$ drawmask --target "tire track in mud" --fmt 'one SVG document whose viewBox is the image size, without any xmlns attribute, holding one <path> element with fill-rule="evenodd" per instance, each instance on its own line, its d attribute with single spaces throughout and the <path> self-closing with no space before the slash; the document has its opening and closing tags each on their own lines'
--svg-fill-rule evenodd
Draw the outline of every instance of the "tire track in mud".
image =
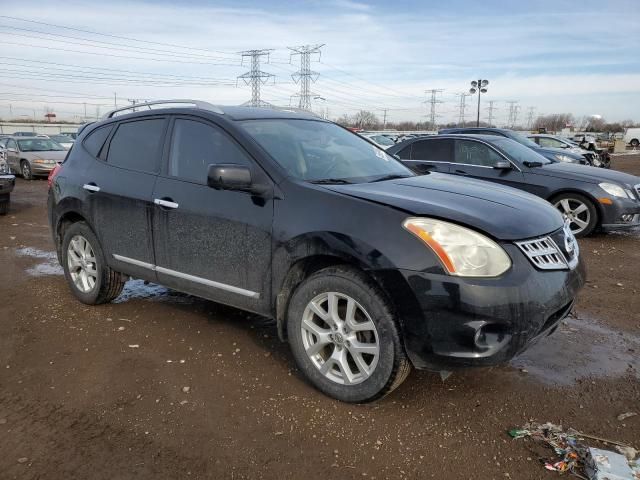
<svg viewBox="0 0 640 480">
<path fill-rule="evenodd" d="M 99 417 L 45 401 L 28 400 L 16 395 L 0 394 L 0 479 L 120 479 L 145 477 L 158 479 L 201 478 L 206 470 L 205 462 L 200 459 L 189 458 L 159 444 L 144 433 L 111 425 Z"/>
</svg>

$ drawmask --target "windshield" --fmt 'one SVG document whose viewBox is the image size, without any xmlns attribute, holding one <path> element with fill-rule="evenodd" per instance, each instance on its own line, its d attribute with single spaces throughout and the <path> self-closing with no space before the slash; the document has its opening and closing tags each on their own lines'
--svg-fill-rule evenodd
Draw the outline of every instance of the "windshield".
<svg viewBox="0 0 640 480">
<path fill-rule="evenodd" d="M 53 135 L 55 136 L 50 136 L 50 139 L 54 140 L 55 142 L 62 143 L 68 143 L 72 142 L 72 139 L 71 138 L 64 135 Z"/>
<path fill-rule="evenodd" d="M 374 181 L 388 177 L 396 177 L 414 176 L 411 170 L 383 151 L 360 137 L 332 123 L 310 120 L 286 119 L 264 119 L 241 121 L 242 126 L 291 176 L 308 181 L 334 181 L 338 183 L 357 183 Z"/>
<path fill-rule="evenodd" d="M 63 147 L 56 142 L 48 138 L 47 139 L 41 138 L 35 138 L 37 139 L 22 140 L 18 140 L 19 147 L 21 151 L 25 152 L 46 151 L 65 151 L 64 147 Z"/>
<path fill-rule="evenodd" d="M 509 138 L 511 138 L 517 142 L 527 147 L 534 148 L 539 148 L 539 146 L 535 142 L 523 135 L 512 131 Z"/>
<path fill-rule="evenodd" d="M 375 142 L 381 145 L 386 146 L 391 146 L 396 144 L 390 139 L 384 136 L 373 136 L 368 138 L 372 139 Z"/>
<path fill-rule="evenodd" d="M 492 143 L 501 150 L 509 157 L 514 160 L 521 163 L 526 162 L 538 162 L 544 164 L 552 163 L 551 161 L 527 147 L 509 138 L 497 138 L 492 139 Z"/>
</svg>

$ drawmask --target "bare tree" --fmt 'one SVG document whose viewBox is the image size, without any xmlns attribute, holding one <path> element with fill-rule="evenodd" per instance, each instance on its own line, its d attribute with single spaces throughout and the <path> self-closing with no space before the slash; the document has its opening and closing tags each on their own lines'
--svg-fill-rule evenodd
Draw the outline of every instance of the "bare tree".
<svg viewBox="0 0 640 480">
<path fill-rule="evenodd" d="M 369 111 L 361 110 L 355 114 L 352 120 L 357 127 L 365 129 L 376 129 L 380 127 L 380 122 L 376 115 Z"/>
</svg>

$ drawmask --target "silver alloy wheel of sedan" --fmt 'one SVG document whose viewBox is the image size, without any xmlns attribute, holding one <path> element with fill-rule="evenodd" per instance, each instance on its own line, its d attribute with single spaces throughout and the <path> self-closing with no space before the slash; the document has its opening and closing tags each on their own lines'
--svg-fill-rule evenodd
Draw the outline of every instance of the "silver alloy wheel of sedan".
<svg viewBox="0 0 640 480">
<path fill-rule="evenodd" d="M 554 206 L 562 213 L 564 218 L 570 221 L 570 227 L 575 236 L 587 228 L 591 220 L 591 214 L 587 205 L 582 201 L 578 199 L 568 197 L 570 198 L 563 198 L 555 203 Z"/>
<path fill-rule="evenodd" d="M 358 302 L 349 296 L 338 292 L 325 292 L 312 299 L 305 308 L 301 325 L 301 332 L 304 349 L 312 362 L 326 378 L 342 385 L 351 385 L 361 383 L 372 375 L 377 365 L 380 353 L 380 346 L 377 329 L 370 316 Z"/>
<path fill-rule="evenodd" d="M 92 247 L 85 237 L 81 235 L 74 235 L 69 243 L 67 253 L 67 264 L 70 276 L 76 287 L 83 293 L 91 292 L 95 287 L 97 280 L 97 267 L 95 254 Z"/>
</svg>

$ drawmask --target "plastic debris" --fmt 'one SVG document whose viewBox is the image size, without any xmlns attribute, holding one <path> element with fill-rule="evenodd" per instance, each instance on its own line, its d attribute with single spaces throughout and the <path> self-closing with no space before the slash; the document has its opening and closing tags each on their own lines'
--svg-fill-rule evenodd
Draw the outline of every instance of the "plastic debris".
<svg viewBox="0 0 640 480">
<path fill-rule="evenodd" d="M 526 424 L 521 429 L 513 429 L 508 432 L 513 439 L 527 438 L 544 445 L 554 451 L 555 458 L 542 460 L 545 470 L 568 473 L 580 478 L 591 480 L 640 480 L 633 469 L 638 468 L 634 460 L 638 452 L 632 447 L 616 442 L 580 433 L 573 429 L 563 430 L 563 426 L 550 423 L 540 424 L 531 422 Z M 590 438 L 607 443 L 614 444 L 620 453 L 592 448 L 584 443 L 584 438 Z"/>
<path fill-rule="evenodd" d="M 633 412 L 625 412 L 627 413 L 623 413 L 617 416 L 618 421 L 622 421 L 630 417 L 632 417 L 638 415 L 637 413 Z"/>
<path fill-rule="evenodd" d="M 605 450 L 594 448 L 589 448 L 585 464 L 585 472 L 590 480 L 634 480 L 633 473 L 626 458 L 621 454 Z"/>
</svg>

